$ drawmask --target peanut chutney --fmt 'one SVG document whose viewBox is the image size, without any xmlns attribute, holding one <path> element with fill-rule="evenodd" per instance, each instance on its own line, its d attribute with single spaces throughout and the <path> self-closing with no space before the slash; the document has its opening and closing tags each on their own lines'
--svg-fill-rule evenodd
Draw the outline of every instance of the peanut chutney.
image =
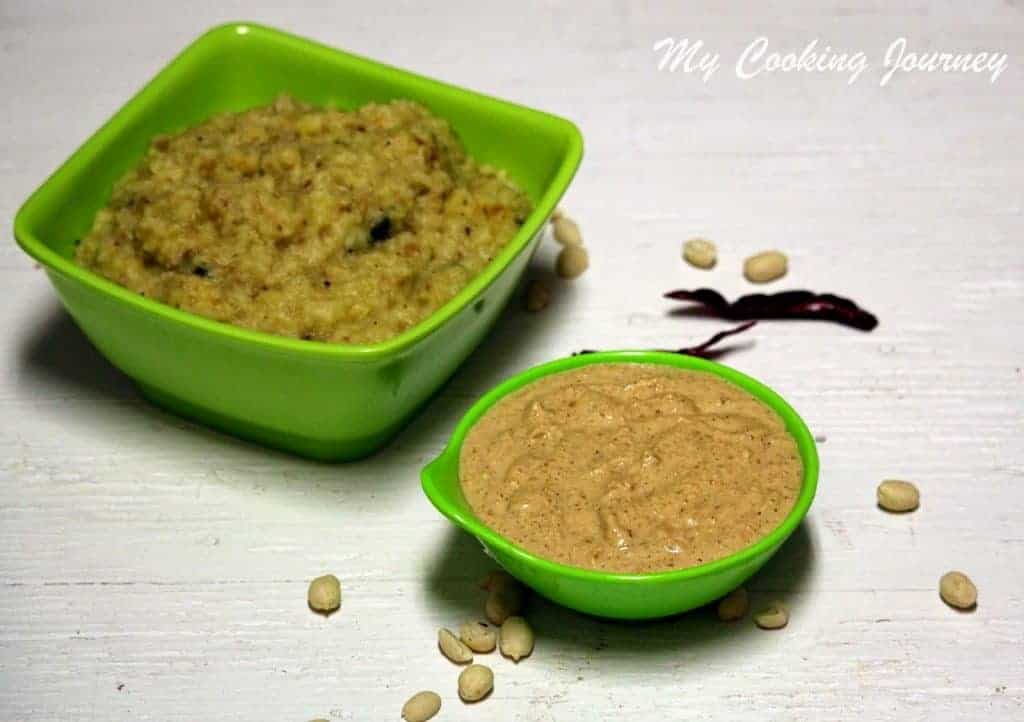
<svg viewBox="0 0 1024 722">
<path fill-rule="evenodd" d="M 499 171 L 479 164 L 466 154 L 447 122 L 412 101 L 370 104 L 353 111 L 314 108 L 284 95 L 270 106 L 216 116 L 180 133 L 156 137 L 141 162 L 115 185 L 109 204 L 99 212 L 76 252 L 79 263 L 142 295 L 218 321 L 290 337 L 340 343 L 375 343 L 394 337 L 427 317 L 464 288 L 511 240 L 531 210 L 528 198 Z"/>
<path fill-rule="evenodd" d="M 796 503 L 804 471 L 795 441 L 774 411 L 738 386 L 712 375 L 657 364 L 595 364 L 545 377 L 500 400 L 471 429 L 461 448 L 459 480 L 468 503 L 485 524 L 520 546 L 541 557 L 573 566 L 627 573 L 645 573 L 693 566 L 716 560 L 747 547 L 776 528 Z"/>
</svg>

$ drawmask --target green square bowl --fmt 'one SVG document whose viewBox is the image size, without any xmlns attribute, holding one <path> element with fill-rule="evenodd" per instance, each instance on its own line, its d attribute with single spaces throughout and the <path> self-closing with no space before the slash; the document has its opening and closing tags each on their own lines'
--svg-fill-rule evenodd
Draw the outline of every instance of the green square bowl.
<svg viewBox="0 0 1024 722">
<path fill-rule="evenodd" d="M 819 464 L 815 441 L 803 420 L 783 398 L 762 383 L 729 367 L 699 358 L 662 352 L 620 351 L 580 355 L 535 367 L 507 380 L 482 397 L 462 418 L 444 451 L 421 471 L 423 490 L 435 507 L 455 524 L 477 538 L 487 552 L 512 575 L 547 598 L 575 610 L 602 617 L 631 620 L 657 618 L 688 611 L 719 598 L 740 585 L 767 562 L 801 523 L 812 503 L 817 487 Z M 569 566 L 534 555 L 487 526 L 477 517 L 463 495 L 459 478 L 459 459 L 463 442 L 471 428 L 497 401 L 540 378 L 597 363 L 636 363 L 659 364 L 716 375 L 736 385 L 774 410 L 782 419 L 789 434 L 794 438 L 803 464 L 803 479 L 796 503 L 778 527 L 757 542 L 729 556 L 694 567 L 647 574 L 614 573 Z"/>
<path fill-rule="evenodd" d="M 14 233 L 23 250 L 43 265 L 63 305 L 102 354 L 137 382 L 144 396 L 167 409 L 238 436 L 314 458 L 338 460 L 363 457 L 385 443 L 440 386 L 484 337 L 513 293 L 539 240 L 545 223 L 571 181 L 582 156 L 582 136 L 570 121 L 357 57 L 275 30 L 245 22 L 215 27 L 192 43 L 91 137 L 27 200 L 15 218 Z M 284 91 L 312 104 L 351 108 L 370 102 L 401 98 L 416 100 L 449 121 L 472 157 L 504 170 L 532 199 L 535 208 L 516 235 L 486 269 L 448 303 L 419 324 L 387 342 L 369 345 L 340 345 L 294 340 L 226 325 L 147 299 L 75 264 L 73 243 L 87 232 L 97 211 L 107 202 L 114 182 L 140 159 L 153 136 L 191 126 L 218 112 L 241 110 L 268 103 Z"/>
</svg>

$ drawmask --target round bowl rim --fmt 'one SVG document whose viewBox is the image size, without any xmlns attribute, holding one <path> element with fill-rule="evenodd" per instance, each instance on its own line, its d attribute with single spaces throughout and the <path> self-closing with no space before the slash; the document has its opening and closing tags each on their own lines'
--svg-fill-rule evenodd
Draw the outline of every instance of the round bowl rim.
<svg viewBox="0 0 1024 722">
<path fill-rule="evenodd" d="M 697 357 L 658 351 L 627 351 L 594 352 L 555 360 L 528 369 L 507 379 L 483 395 L 461 418 L 442 453 L 422 469 L 421 482 L 425 494 L 438 511 L 489 548 L 516 559 L 523 564 L 553 575 L 584 581 L 649 586 L 695 579 L 744 565 L 763 554 L 772 552 L 793 533 L 806 515 L 815 496 L 819 471 L 819 461 L 815 441 L 805 422 L 783 397 L 763 383 L 728 366 Z M 550 560 L 525 550 L 491 528 L 473 514 L 466 511 L 439 486 L 440 477 L 458 473 L 458 461 L 462 444 L 470 428 L 501 398 L 541 378 L 596 363 L 652 363 L 709 373 L 731 382 L 753 395 L 780 415 L 797 444 L 804 470 L 800 491 L 794 506 L 778 526 L 752 544 L 723 558 L 695 566 L 648 573 L 619 573 L 573 566 Z"/>
</svg>

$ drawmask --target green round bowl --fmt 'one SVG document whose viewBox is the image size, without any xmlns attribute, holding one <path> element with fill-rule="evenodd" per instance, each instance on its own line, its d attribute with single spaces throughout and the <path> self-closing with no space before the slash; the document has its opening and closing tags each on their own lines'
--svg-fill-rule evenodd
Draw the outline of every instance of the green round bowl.
<svg viewBox="0 0 1024 722">
<path fill-rule="evenodd" d="M 762 383 L 731 368 L 699 358 L 660 352 L 621 351 L 587 354 L 543 364 L 507 380 L 482 397 L 461 420 L 445 450 L 422 470 L 422 486 L 428 498 L 443 515 L 478 539 L 490 555 L 513 576 L 547 598 L 578 611 L 609 618 L 630 619 L 657 618 L 688 611 L 723 596 L 754 574 L 781 546 L 805 517 L 816 492 L 819 465 L 815 442 L 805 423 L 784 399 Z M 647 574 L 610 573 L 560 564 L 534 555 L 492 530 L 476 517 L 463 495 L 459 479 L 460 448 L 470 428 L 501 398 L 545 376 L 596 363 L 638 363 L 659 364 L 714 374 L 744 389 L 776 411 L 797 443 L 804 469 L 803 481 L 796 504 L 779 526 L 755 544 L 722 559 L 694 567 Z"/>
</svg>

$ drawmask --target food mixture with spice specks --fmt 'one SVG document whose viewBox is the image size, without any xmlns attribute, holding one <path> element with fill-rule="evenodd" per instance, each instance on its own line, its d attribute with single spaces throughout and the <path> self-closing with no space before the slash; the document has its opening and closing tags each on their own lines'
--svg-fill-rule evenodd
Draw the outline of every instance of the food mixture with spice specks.
<svg viewBox="0 0 1024 722">
<path fill-rule="evenodd" d="M 77 261 L 106 277 L 145 296 L 219 321 L 285 336 L 339 343 L 373 343 L 390 339 L 427 317 L 466 286 L 512 238 L 531 210 L 529 199 L 499 171 L 480 165 L 467 156 L 446 122 L 410 100 L 370 105 L 351 111 L 314 108 L 284 95 L 271 105 L 240 113 L 219 115 L 182 133 L 157 137 L 138 167 L 122 178 L 77 249 Z"/>
<path fill-rule="evenodd" d="M 803 469 L 796 443 L 774 411 L 742 389 L 714 375 L 654 364 L 598 363 L 545 377 L 500 400 L 473 426 L 462 445 L 459 478 L 468 503 L 484 523 L 533 554 L 565 564 L 614 572 L 641 573 L 688 567 L 722 558 L 754 543 L 777 527 L 792 509 L 801 488 Z"/>
</svg>

